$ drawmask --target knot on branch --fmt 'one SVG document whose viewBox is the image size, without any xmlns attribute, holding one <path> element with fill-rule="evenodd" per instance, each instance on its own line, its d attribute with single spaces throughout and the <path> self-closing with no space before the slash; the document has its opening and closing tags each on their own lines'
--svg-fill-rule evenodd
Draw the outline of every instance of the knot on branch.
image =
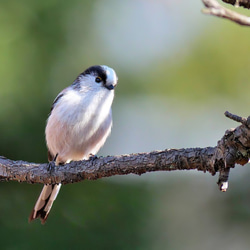
<svg viewBox="0 0 250 250">
<path fill-rule="evenodd" d="M 220 174 L 219 178 L 218 183 L 220 190 L 225 192 L 227 188 L 228 184 L 228 180 L 230 168 L 234 168 L 236 164 L 244 165 L 249 162 L 250 152 L 250 117 L 246 118 L 240 117 L 236 115 L 230 113 L 226 110 L 225 116 L 237 122 L 243 123 L 235 129 L 230 129 L 225 132 L 225 134 L 220 141 L 218 141 L 216 152 L 214 156 L 214 164 L 215 170 L 219 171 Z"/>
</svg>

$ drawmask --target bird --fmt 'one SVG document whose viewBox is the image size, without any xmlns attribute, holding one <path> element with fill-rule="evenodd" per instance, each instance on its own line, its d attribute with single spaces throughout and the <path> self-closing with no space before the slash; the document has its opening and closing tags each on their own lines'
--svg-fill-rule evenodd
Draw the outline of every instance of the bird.
<svg viewBox="0 0 250 250">
<path fill-rule="evenodd" d="M 45 132 L 46 143 L 48 151 L 48 155 L 49 167 L 54 162 L 54 167 L 58 167 L 71 161 L 87 160 L 96 155 L 99 150 L 103 145 L 111 132 L 112 122 L 112 111 L 111 107 L 114 99 L 114 88 L 116 87 L 118 80 L 116 73 L 113 69 L 105 65 L 95 65 L 88 68 L 77 77 L 73 83 L 58 94 L 53 103 L 47 121 Z M 61 188 L 61 183 L 57 184 L 45 184 L 29 217 L 29 222 L 34 220 L 40 218 L 42 225 L 46 222 L 52 206 Z"/>
</svg>

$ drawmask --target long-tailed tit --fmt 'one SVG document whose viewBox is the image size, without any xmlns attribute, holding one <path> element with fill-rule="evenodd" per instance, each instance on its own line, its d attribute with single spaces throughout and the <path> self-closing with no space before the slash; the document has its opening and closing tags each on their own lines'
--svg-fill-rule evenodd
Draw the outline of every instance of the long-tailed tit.
<svg viewBox="0 0 250 250">
<path fill-rule="evenodd" d="M 47 122 L 45 132 L 48 151 L 48 161 L 55 161 L 55 165 L 64 164 L 73 161 L 88 159 L 91 155 L 95 155 L 105 142 L 111 131 L 112 123 L 112 112 L 111 107 L 114 96 L 114 89 L 118 80 L 116 73 L 113 69 L 103 65 L 99 66 L 93 66 L 87 69 L 76 78 L 72 85 L 61 91 L 54 101 Z M 60 189 L 61 184 L 54 184 L 52 185 L 44 185 L 41 193 L 37 201 L 29 218 L 29 222 L 40 217 L 42 225 L 44 224 L 48 216 L 53 203 Z"/>
</svg>

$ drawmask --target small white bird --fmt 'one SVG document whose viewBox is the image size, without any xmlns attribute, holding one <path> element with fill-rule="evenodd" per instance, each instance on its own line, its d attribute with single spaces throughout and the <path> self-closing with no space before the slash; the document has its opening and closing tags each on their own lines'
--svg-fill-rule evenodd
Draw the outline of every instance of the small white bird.
<svg viewBox="0 0 250 250">
<path fill-rule="evenodd" d="M 64 164 L 73 161 L 88 159 L 91 155 L 95 155 L 103 145 L 111 131 L 112 123 L 112 112 L 111 107 L 114 96 L 114 88 L 117 84 L 118 79 L 114 70 L 106 66 L 103 65 L 99 66 L 92 66 L 87 69 L 76 78 L 72 85 L 61 91 L 54 101 L 47 122 L 45 132 L 48 151 L 48 161 L 55 161 L 55 165 Z M 53 203 L 57 196 L 62 184 L 44 185 L 40 195 L 29 218 L 29 222 L 40 217 L 42 225 L 44 224 L 48 216 Z"/>
</svg>

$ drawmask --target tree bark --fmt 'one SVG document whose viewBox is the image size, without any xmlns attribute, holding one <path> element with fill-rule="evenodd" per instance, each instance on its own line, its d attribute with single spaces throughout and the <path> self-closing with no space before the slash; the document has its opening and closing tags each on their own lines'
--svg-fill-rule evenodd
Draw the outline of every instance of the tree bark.
<svg viewBox="0 0 250 250">
<path fill-rule="evenodd" d="M 239 164 L 243 165 L 248 162 L 250 154 L 250 117 L 244 118 L 226 112 L 225 115 L 229 118 L 241 123 L 237 128 L 227 130 L 222 138 L 215 147 L 178 149 L 168 149 L 161 151 L 155 151 L 148 153 L 139 153 L 127 155 L 115 156 L 111 156 L 95 158 L 85 161 L 76 161 L 60 166 L 55 166 L 49 172 L 47 163 L 40 164 L 21 161 L 14 161 L 0 156 L 0 181 L 15 181 L 31 183 L 40 183 L 49 184 L 60 183 L 65 184 L 83 181 L 87 179 L 92 180 L 117 175 L 135 174 L 140 175 L 148 172 L 159 171 L 189 170 L 194 169 L 199 171 L 208 172 L 213 175 L 219 172 L 219 179 L 218 184 L 221 191 L 226 191 L 228 183 L 227 184 L 230 168 L 235 168 L 235 164 Z"/>
</svg>

